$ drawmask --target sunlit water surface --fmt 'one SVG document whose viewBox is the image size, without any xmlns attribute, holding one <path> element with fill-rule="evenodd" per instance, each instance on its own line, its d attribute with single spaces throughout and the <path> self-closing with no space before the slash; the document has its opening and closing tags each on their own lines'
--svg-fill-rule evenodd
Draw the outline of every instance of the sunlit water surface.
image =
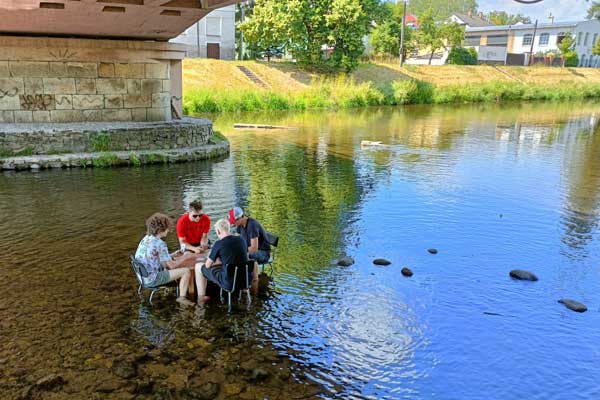
<svg viewBox="0 0 600 400">
<path fill-rule="evenodd" d="M 232 318 L 243 325 L 243 335 L 271 344 L 296 363 L 297 379 L 318 382 L 324 397 L 411 399 L 600 399 L 600 294 L 599 275 L 600 131 L 598 105 L 577 103 L 498 106 L 414 107 L 335 112 L 216 116 L 215 127 L 231 139 L 232 156 L 211 162 L 112 170 L 74 170 L 0 175 L 0 315 L 4 377 L 19 363 L 34 372 L 69 367 L 69 359 L 87 359 L 117 343 L 137 340 L 159 346 L 183 346 L 199 331 L 226 319 L 224 309 L 212 304 L 207 315 L 175 313 L 167 300 L 154 309 L 139 303 L 127 259 L 144 233 L 144 219 L 157 210 L 177 217 L 191 200 L 201 196 L 213 221 L 224 216 L 228 208 L 238 203 L 281 238 L 274 267 L 273 296 Z M 266 123 L 297 128 L 292 130 L 233 131 L 233 122 Z M 539 282 L 513 281 L 507 273 L 516 267 L 537 273 Z M 588 304 L 588 313 L 573 313 L 556 301 L 568 297 Z M 338 267 L 334 261 L 346 253 L 357 261 L 351 267 Z M 372 259 L 384 257 L 393 263 L 385 268 L 372 265 Z M 361 147 L 362 140 L 381 141 L 384 147 Z M 402 266 L 414 270 L 412 279 L 400 275 Z M 438 255 L 428 254 L 429 247 L 439 249 Z"/>
</svg>

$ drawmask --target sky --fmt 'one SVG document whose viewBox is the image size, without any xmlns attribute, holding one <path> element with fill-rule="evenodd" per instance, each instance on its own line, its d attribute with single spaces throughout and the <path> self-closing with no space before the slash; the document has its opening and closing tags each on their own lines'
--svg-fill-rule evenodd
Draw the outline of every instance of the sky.
<svg viewBox="0 0 600 400">
<path fill-rule="evenodd" d="M 581 0 L 545 0 L 539 3 L 533 4 L 522 4 L 512 0 L 478 0 L 479 10 L 485 13 L 494 10 L 506 11 L 511 14 L 523 14 L 531 17 L 532 21 L 538 19 L 540 23 L 547 23 L 552 22 L 547 18 L 550 13 L 555 17 L 555 22 L 581 20 L 585 19 L 591 1 Z"/>
</svg>

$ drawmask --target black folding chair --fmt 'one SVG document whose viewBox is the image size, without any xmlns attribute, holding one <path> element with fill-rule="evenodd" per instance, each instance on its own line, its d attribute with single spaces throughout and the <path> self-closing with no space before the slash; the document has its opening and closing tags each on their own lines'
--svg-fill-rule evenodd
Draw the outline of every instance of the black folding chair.
<svg viewBox="0 0 600 400">
<path fill-rule="evenodd" d="M 263 264 L 258 264 L 261 268 L 261 272 L 264 272 L 265 266 L 269 265 L 270 271 L 269 275 L 272 276 L 273 274 L 273 265 L 275 256 L 275 252 L 278 245 L 279 240 L 278 236 L 270 232 L 266 232 L 266 238 L 269 244 L 271 249 L 270 253 L 270 257 L 268 261 L 267 262 Z"/>
<path fill-rule="evenodd" d="M 247 295 L 248 303 L 248 307 L 251 303 L 250 289 L 252 284 L 252 275 L 254 267 L 254 260 L 250 260 L 241 264 L 229 264 L 224 267 L 228 277 L 231 286 L 227 288 L 221 286 L 220 295 L 220 299 L 223 303 L 223 291 L 227 292 L 228 296 L 228 312 L 231 312 L 231 294 L 238 289 L 239 293 L 238 301 L 241 301 L 242 292 L 245 291 Z"/>
<path fill-rule="evenodd" d="M 163 285 L 155 287 L 152 287 L 145 284 L 143 278 L 148 276 L 149 274 L 144 264 L 140 262 L 133 256 L 131 256 L 131 261 L 132 267 L 139 285 L 138 290 L 138 295 L 141 294 L 142 289 L 146 289 L 152 291 L 149 298 L 149 302 L 152 306 L 152 301 L 153 295 L 157 292 L 161 290 L 165 290 L 167 291 L 171 288 L 175 287 L 177 296 L 179 297 L 179 286 L 177 280 L 169 282 Z"/>
</svg>

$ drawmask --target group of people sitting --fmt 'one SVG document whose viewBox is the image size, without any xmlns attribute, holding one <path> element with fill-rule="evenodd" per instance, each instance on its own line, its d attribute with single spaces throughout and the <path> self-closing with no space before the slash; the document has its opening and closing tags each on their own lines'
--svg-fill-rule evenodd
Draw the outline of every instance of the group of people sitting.
<svg viewBox="0 0 600 400">
<path fill-rule="evenodd" d="M 268 263 L 270 256 L 270 246 L 266 232 L 259 222 L 247 216 L 239 206 L 229 210 L 228 218 L 219 219 L 213 226 L 218 239 L 210 249 L 208 235 L 211 224 L 211 218 L 203 212 L 203 204 L 199 199 L 190 203 L 188 212 L 179 218 L 176 225 L 176 232 L 180 245 L 180 250 L 173 254 L 169 253 L 167 245 L 163 240 L 173 228 L 173 221 L 166 215 L 157 212 L 146 221 L 147 233 L 139 244 L 135 256 L 136 260 L 144 265 L 147 271 L 147 276 L 142 278 L 146 287 L 157 287 L 179 279 L 179 296 L 176 301 L 184 305 L 195 305 L 188 298 L 188 290 L 193 272 L 198 290 L 198 305 L 205 303 L 211 299 L 205 292 L 209 280 L 222 288 L 230 291 L 232 283 L 228 277 L 225 266 L 243 264 L 250 260 L 255 260 L 252 276 L 252 288 L 256 292 L 258 283 L 258 265 Z M 236 228 L 237 234 L 231 233 L 232 225 Z M 205 263 L 197 261 L 207 255 Z"/>
</svg>

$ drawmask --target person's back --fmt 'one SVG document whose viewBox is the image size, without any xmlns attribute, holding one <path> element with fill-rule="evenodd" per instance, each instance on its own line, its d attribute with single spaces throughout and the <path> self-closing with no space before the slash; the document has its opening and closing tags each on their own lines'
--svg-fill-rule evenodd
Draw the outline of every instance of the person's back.
<svg viewBox="0 0 600 400">
<path fill-rule="evenodd" d="M 207 279 L 227 290 L 232 289 L 233 282 L 230 280 L 226 271 L 226 266 L 234 264 L 240 265 L 248 261 L 247 245 L 242 237 L 230 235 L 230 225 L 226 220 L 222 219 L 215 224 L 215 230 L 219 239 L 214 245 L 209 254 L 205 265 L 202 265 L 200 269 L 196 269 L 197 273 L 196 278 L 198 282 L 199 292 L 198 302 L 205 302 L 209 299 L 206 295 L 206 281 Z M 243 277 L 242 273 L 238 272 L 238 277 Z"/>
</svg>

